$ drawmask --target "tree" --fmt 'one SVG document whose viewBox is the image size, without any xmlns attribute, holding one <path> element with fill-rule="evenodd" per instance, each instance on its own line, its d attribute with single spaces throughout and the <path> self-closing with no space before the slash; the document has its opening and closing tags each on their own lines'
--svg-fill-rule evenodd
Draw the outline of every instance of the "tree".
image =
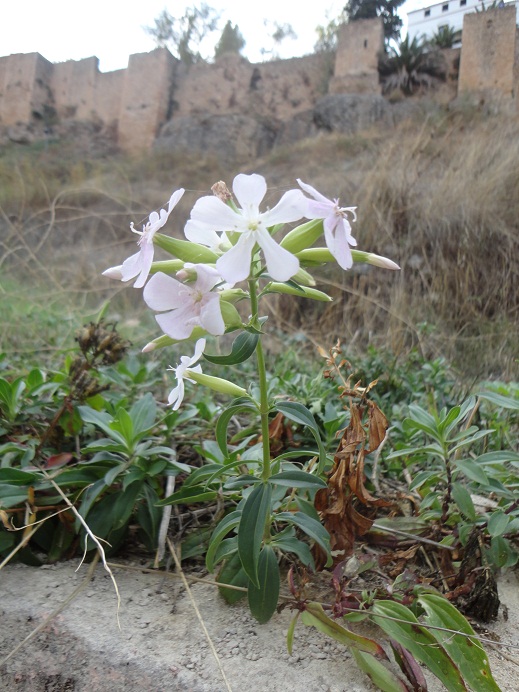
<svg viewBox="0 0 519 692">
<path fill-rule="evenodd" d="M 165 8 L 154 21 L 156 26 L 144 28 L 146 32 L 154 38 L 157 47 L 167 47 L 185 64 L 190 65 L 203 60 L 198 48 L 205 36 L 215 30 L 219 19 L 219 14 L 213 9 L 203 2 L 200 7 L 194 6 L 187 8 L 182 18 L 173 17 Z"/>
<path fill-rule="evenodd" d="M 293 39 L 297 39 L 297 35 L 291 25 L 287 23 L 283 24 L 279 24 L 277 21 L 272 22 L 269 20 L 264 20 L 264 25 L 268 30 L 274 44 L 272 49 L 261 48 L 261 53 L 264 55 L 270 54 L 272 60 L 278 58 L 278 49 L 283 41 L 288 38 Z"/>
<path fill-rule="evenodd" d="M 224 28 L 221 37 L 215 48 L 215 59 L 226 53 L 234 53 L 239 54 L 245 45 L 245 41 L 237 25 L 233 25 L 229 19 Z"/>
<path fill-rule="evenodd" d="M 414 37 L 411 42 L 408 36 L 396 46 L 390 49 L 390 53 L 379 60 L 379 73 L 382 79 L 384 93 L 399 90 L 408 97 L 420 89 L 430 87 L 435 80 L 446 80 L 446 62 L 441 52 L 433 47 L 422 37 Z"/>
<path fill-rule="evenodd" d="M 339 16 L 329 21 L 327 25 L 324 26 L 320 25 L 316 27 L 316 32 L 318 37 L 314 47 L 315 52 L 329 52 L 335 50 L 337 47 L 338 32 L 340 27 L 348 20 L 345 9 L 343 9 Z"/>
<path fill-rule="evenodd" d="M 398 40 L 403 23 L 396 10 L 403 4 L 405 0 L 349 0 L 344 10 L 350 21 L 382 17 L 384 28 L 384 34 L 386 45 L 391 39 Z"/>
</svg>

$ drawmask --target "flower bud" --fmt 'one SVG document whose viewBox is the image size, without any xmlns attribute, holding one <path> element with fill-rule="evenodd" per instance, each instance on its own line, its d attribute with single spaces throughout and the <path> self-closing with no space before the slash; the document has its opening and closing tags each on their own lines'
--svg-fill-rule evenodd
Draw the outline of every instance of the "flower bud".
<svg viewBox="0 0 519 692">
<path fill-rule="evenodd" d="M 111 267 L 106 270 L 102 272 L 102 275 L 112 279 L 118 280 L 122 280 L 122 265 L 118 265 L 118 266 Z"/>
<path fill-rule="evenodd" d="M 185 262 L 214 264 L 218 258 L 218 255 L 208 248 L 202 245 L 190 241 L 177 239 L 158 233 L 153 238 L 154 243 L 177 258 Z"/>
<path fill-rule="evenodd" d="M 235 397 L 239 397 L 248 396 L 247 390 L 227 380 L 202 373 L 193 371 L 188 369 L 185 373 L 185 377 L 198 383 L 208 387 L 213 390 L 219 392 Z"/>
<path fill-rule="evenodd" d="M 150 269 L 150 273 L 154 273 L 161 272 L 168 274 L 172 274 L 177 272 L 183 268 L 184 262 L 178 259 L 173 259 L 175 260 L 157 261 L 153 262 Z"/>
<path fill-rule="evenodd" d="M 298 271 L 292 278 L 296 283 L 306 286 L 315 286 L 316 282 L 312 275 L 304 269 L 301 266 Z"/>
<path fill-rule="evenodd" d="M 372 265 L 375 266 L 391 270 L 400 270 L 400 266 L 393 261 L 387 258 L 377 255 L 373 253 L 369 253 L 369 256 L 367 262 Z"/>
<path fill-rule="evenodd" d="M 283 239 L 280 244 L 283 248 L 294 254 L 311 247 L 314 243 L 323 233 L 323 219 L 314 219 L 303 224 L 290 231 Z"/>
<path fill-rule="evenodd" d="M 320 301 L 328 302 L 334 300 L 325 293 L 314 288 L 306 287 L 297 288 L 287 283 L 270 282 L 266 288 L 266 292 L 273 293 L 281 293 L 299 296 L 309 298 Z"/>
<path fill-rule="evenodd" d="M 237 310 L 232 303 L 226 301 L 221 298 L 220 301 L 220 306 L 222 317 L 227 331 L 238 328 L 242 326 L 242 320 Z"/>
</svg>

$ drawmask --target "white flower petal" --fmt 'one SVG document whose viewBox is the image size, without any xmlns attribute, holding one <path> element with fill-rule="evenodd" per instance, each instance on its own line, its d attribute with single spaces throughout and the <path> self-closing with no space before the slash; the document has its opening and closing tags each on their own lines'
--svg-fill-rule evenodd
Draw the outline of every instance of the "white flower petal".
<svg viewBox="0 0 519 692">
<path fill-rule="evenodd" d="M 142 268 L 141 253 L 140 251 L 132 255 L 125 260 L 121 266 L 121 280 L 124 282 L 128 281 L 136 277 L 141 271 Z"/>
<path fill-rule="evenodd" d="M 190 292 L 186 286 L 172 277 L 158 271 L 150 280 L 143 291 L 143 297 L 148 306 L 155 311 L 160 311 L 171 310 L 180 307 L 185 304 L 186 294 Z"/>
<path fill-rule="evenodd" d="M 196 290 L 204 293 L 208 293 L 215 286 L 222 281 L 222 278 L 217 270 L 210 266 L 202 264 L 192 265 L 198 275 L 195 284 Z"/>
<path fill-rule="evenodd" d="M 192 305 L 187 305 L 182 308 L 163 313 L 155 316 L 155 318 L 160 327 L 165 334 L 176 340 L 183 340 L 189 338 L 198 320 L 193 320 Z"/>
<path fill-rule="evenodd" d="M 239 204 L 244 210 L 253 207 L 257 210 L 267 191 L 267 186 L 265 178 L 261 175 L 255 174 L 248 175 L 244 174 L 239 174 L 234 178 L 233 185 L 233 191 L 237 199 Z"/>
<path fill-rule="evenodd" d="M 234 284 L 244 280 L 248 278 L 250 273 L 251 257 L 256 240 L 252 233 L 243 233 L 240 237 L 236 245 L 234 246 L 218 259 L 216 263 L 216 268 L 222 277 L 228 282 Z"/>
<path fill-rule="evenodd" d="M 202 304 L 200 315 L 200 325 L 209 333 L 216 336 L 224 334 L 225 330 L 225 324 L 222 316 L 220 304 L 220 296 L 215 292 L 214 294 L 208 295 Z"/>
<path fill-rule="evenodd" d="M 257 240 L 264 253 L 268 272 L 275 281 L 287 281 L 299 271 L 299 261 L 297 257 L 280 246 L 270 235 L 266 229 L 260 229 L 257 234 Z"/>
<path fill-rule="evenodd" d="M 141 270 L 138 278 L 134 285 L 135 288 L 140 288 L 144 286 L 149 275 L 154 256 L 154 249 L 153 242 L 148 242 L 146 238 L 141 245 L 140 256 L 140 260 Z"/>
<path fill-rule="evenodd" d="M 216 249 L 219 247 L 220 237 L 212 228 L 206 226 L 200 222 L 197 222 L 192 220 L 188 220 L 184 229 L 185 236 L 189 241 L 203 245 L 212 249 Z"/>
<path fill-rule="evenodd" d="M 314 188 L 310 185 L 305 183 L 299 179 L 296 180 L 300 186 L 306 193 L 311 195 L 316 200 L 324 204 L 333 204 L 333 202 L 320 193 Z"/>
<path fill-rule="evenodd" d="M 177 385 L 170 393 L 168 397 L 168 404 L 172 405 L 173 410 L 178 410 L 183 400 L 184 396 L 184 384 L 183 379 L 180 379 Z"/>
<path fill-rule="evenodd" d="M 230 231 L 243 226 L 243 221 L 240 214 L 239 214 L 217 197 L 206 196 L 199 199 L 195 204 L 191 212 L 191 221 L 190 228 L 195 230 L 198 226 L 205 231 L 209 230 L 218 231 Z"/>
<path fill-rule="evenodd" d="M 301 219 L 305 213 L 308 201 L 300 190 L 290 190 L 284 194 L 276 206 L 272 209 L 260 215 L 265 226 L 270 227 L 279 223 L 287 223 Z"/>
<path fill-rule="evenodd" d="M 118 266 L 111 267 L 106 270 L 102 272 L 102 275 L 116 280 L 122 280 L 122 265 L 118 265 Z"/>
</svg>

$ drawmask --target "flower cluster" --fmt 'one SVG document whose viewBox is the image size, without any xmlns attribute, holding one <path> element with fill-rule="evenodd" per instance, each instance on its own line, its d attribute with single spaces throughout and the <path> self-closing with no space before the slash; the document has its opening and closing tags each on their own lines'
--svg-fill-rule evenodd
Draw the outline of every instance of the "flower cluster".
<svg viewBox="0 0 519 692">
<path fill-rule="evenodd" d="M 171 392 L 169 402 L 176 411 L 184 396 L 184 379 L 203 382 L 212 388 L 241 396 L 246 391 L 223 380 L 203 375 L 198 364 L 205 347 L 204 334 L 218 336 L 235 329 L 246 329 L 233 303 L 249 296 L 246 290 L 234 286 L 246 280 L 256 291 L 259 281 L 267 282 L 262 291 L 293 293 L 320 300 L 329 300 L 327 295 L 313 288 L 316 283 L 304 267 L 305 262 L 335 261 L 344 269 L 349 269 L 355 260 L 393 269 L 399 268 L 390 260 L 369 253 L 352 250 L 357 245 L 350 223 L 356 220 L 355 207 L 340 207 L 338 199 L 329 200 L 311 186 L 298 179 L 299 189 L 287 190 L 273 208 L 259 211 L 267 192 L 267 185 L 263 176 L 238 174 L 232 184 L 235 202 L 223 183 L 214 186 L 215 196 L 204 196 L 195 203 L 184 229 L 185 241 L 158 234 L 185 192 L 182 188 L 172 193 L 166 209 L 151 213 L 141 232 L 131 223 L 131 230 L 139 235 L 139 251 L 117 266 L 108 269 L 102 274 L 125 282 L 135 278 L 135 288 L 144 288 L 143 297 L 148 306 L 158 313 L 156 319 L 168 343 L 198 337 L 193 357 L 184 356 L 174 370 L 178 385 Z M 172 261 L 154 262 L 155 243 L 175 257 Z M 306 220 L 293 229 L 278 244 L 274 237 L 285 225 Z M 313 247 L 323 234 L 326 248 Z M 144 350 L 151 350 L 156 346 L 152 341 Z M 156 342 L 164 343 L 164 336 Z"/>
</svg>

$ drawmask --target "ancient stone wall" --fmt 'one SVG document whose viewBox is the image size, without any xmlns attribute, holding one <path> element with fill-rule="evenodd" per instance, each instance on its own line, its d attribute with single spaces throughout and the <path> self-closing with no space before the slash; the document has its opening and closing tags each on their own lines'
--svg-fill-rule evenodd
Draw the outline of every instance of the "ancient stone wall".
<svg viewBox="0 0 519 692">
<path fill-rule="evenodd" d="M 374 20 L 359 20 L 353 23 L 345 24 L 340 28 L 335 64 L 334 76 L 330 85 L 330 93 L 380 93 L 378 66 L 378 56 L 384 49 L 384 36 L 382 18 Z"/>
<path fill-rule="evenodd" d="M 460 94 L 464 92 L 483 93 L 510 98 L 514 95 L 514 76 L 516 53 L 516 11 L 514 5 L 478 13 L 469 13 L 464 16 L 462 36 L 462 45 L 458 89 Z"/>
<path fill-rule="evenodd" d="M 173 117 L 204 114 L 241 114 L 281 120 L 287 120 L 297 113 L 312 108 L 318 98 L 327 93 L 331 69 L 329 57 L 321 54 L 287 60 L 279 60 L 253 65 L 239 55 L 224 55 L 213 64 L 196 65 L 178 74 L 173 95 L 174 102 Z"/>
<path fill-rule="evenodd" d="M 105 73 L 99 71 L 97 58 L 53 64 L 37 53 L 12 55 L 0 59 L 0 125 L 4 128 L 21 123 L 31 127 L 41 123 L 41 132 L 46 132 L 53 122 L 74 121 L 94 123 L 98 131 L 110 132 L 121 149 L 131 152 L 150 149 L 166 122 L 170 138 L 178 136 L 180 124 L 186 141 L 199 138 L 187 127 L 189 118 L 205 123 L 210 119 L 215 133 L 222 131 L 221 116 L 234 116 L 233 127 L 249 132 L 261 125 L 261 141 L 271 141 L 285 128 L 285 139 L 289 141 L 294 132 L 307 133 L 315 129 L 315 108 L 322 97 L 332 94 L 380 94 L 378 71 L 378 55 L 383 46 L 383 29 L 381 20 L 362 20 L 341 27 L 336 54 L 316 54 L 305 57 L 254 64 L 237 55 L 224 55 L 213 64 L 199 64 L 187 69 L 165 49 L 130 56 L 128 69 Z M 480 13 L 467 14 L 465 18 L 458 90 L 462 92 L 491 92 L 519 108 L 519 42 L 516 37 L 515 10 L 512 6 Z M 454 62 L 449 72 L 455 74 Z M 456 87 L 451 75 L 451 89 Z"/>
</svg>

